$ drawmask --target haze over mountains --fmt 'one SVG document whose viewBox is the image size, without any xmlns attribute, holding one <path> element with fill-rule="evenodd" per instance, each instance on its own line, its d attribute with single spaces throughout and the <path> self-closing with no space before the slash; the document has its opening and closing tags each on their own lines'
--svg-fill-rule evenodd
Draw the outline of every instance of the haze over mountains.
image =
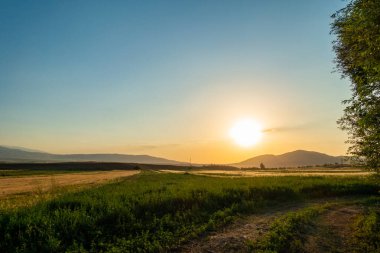
<svg viewBox="0 0 380 253">
<path fill-rule="evenodd" d="M 235 164 L 231 164 L 234 166 L 243 167 L 259 167 L 262 162 L 267 168 L 286 167 L 311 166 L 317 165 L 332 164 L 340 164 L 346 162 L 346 156 L 332 156 L 322 153 L 311 151 L 299 150 L 294 151 L 286 153 L 279 155 L 272 155 L 270 154 L 257 156 Z"/>
<path fill-rule="evenodd" d="M 55 154 L 23 148 L 16 147 L 0 146 L 0 162 L 17 163 L 30 162 L 34 163 L 41 162 L 111 162 L 132 163 L 178 165 L 188 165 L 188 163 L 157 157 L 146 155 L 111 154 Z M 237 167 L 259 167 L 262 162 L 267 168 L 274 167 L 289 167 L 308 166 L 341 163 L 345 162 L 345 156 L 332 156 L 317 152 L 301 150 L 294 151 L 279 155 L 269 155 L 271 154 L 257 156 L 238 163 L 230 164 Z"/>
<path fill-rule="evenodd" d="M 156 164 L 179 165 L 183 164 L 183 163 L 176 161 L 166 159 L 147 155 L 136 155 L 114 154 L 67 154 L 63 155 L 59 154 L 53 154 L 44 152 L 36 151 L 31 151 L 30 149 L 0 146 L 0 162 L 66 162 L 111 162 L 134 163 Z"/>
</svg>

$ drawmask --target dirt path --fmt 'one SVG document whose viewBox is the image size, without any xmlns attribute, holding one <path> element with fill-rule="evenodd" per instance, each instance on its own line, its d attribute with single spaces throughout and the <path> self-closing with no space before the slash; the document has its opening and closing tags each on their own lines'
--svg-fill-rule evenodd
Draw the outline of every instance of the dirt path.
<svg viewBox="0 0 380 253">
<path fill-rule="evenodd" d="M 123 171 L 119 171 L 115 170 L 115 171 L 88 172 L 82 173 L 73 173 L 61 174 L 38 176 L 12 177 L 0 178 L 0 198 L 5 197 L 16 194 L 32 192 L 39 191 L 43 192 L 51 189 L 54 187 L 59 187 L 73 185 L 82 185 L 97 184 L 102 183 L 106 181 L 118 178 L 123 177 L 134 175 L 141 172 L 137 170 Z"/>
<path fill-rule="evenodd" d="M 346 205 L 342 206 L 338 205 L 332 207 L 318 219 L 315 229 L 308 235 L 305 244 L 305 252 L 312 253 L 327 252 L 332 252 L 336 253 L 341 252 L 352 252 L 352 246 L 350 241 L 353 230 L 352 224 L 354 223 L 355 218 L 363 212 L 363 208 L 358 205 Z"/>
<path fill-rule="evenodd" d="M 275 219 L 288 212 L 294 211 L 307 207 L 305 206 L 315 205 L 315 203 L 310 203 L 306 204 L 300 203 L 294 203 L 285 205 L 277 206 L 247 217 L 241 218 L 219 231 L 211 233 L 203 238 L 193 240 L 174 252 L 193 253 L 199 252 L 204 253 L 227 253 L 248 252 L 247 241 L 250 240 L 254 241 L 261 237 L 268 231 L 271 224 Z"/>
<path fill-rule="evenodd" d="M 247 241 L 256 241 L 266 234 L 275 219 L 289 212 L 300 210 L 304 208 L 320 205 L 327 203 L 335 203 L 324 212 L 318 220 L 314 230 L 307 235 L 307 240 L 305 240 L 305 252 L 349 252 L 349 236 L 352 232 L 351 225 L 356 217 L 363 211 L 359 205 L 347 204 L 341 204 L 355 199 L 345 198 L 339 200 L 333 199 L 327 199 L 317 200 L 306 203 L 296 203 L 278 206 L 261 211 L 260 213 L 239 219 L 218 231 L 209 234 L 201 238 L 192 240 L 173 252 L 194 253 L 227 253 L 248 252 Z"/>
</svg>

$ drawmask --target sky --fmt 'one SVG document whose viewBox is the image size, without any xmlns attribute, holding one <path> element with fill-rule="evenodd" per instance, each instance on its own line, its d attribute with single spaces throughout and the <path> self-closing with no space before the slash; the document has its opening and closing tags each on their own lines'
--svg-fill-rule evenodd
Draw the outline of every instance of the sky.
<svg viewBox="0 0 380 253">
<path fill-rule="evenodd" d="M 334 71 L 332 44 L 334 38 L 330 33 L 331 15 L 348 3 L 340 0 L 238 1 L 209 0 L 177 1 L 156 0 L 132 1 L 26 1 L 2 0 L 0 4 L 0 145 L 19 146 L 56 153 L 109 153 L 146 154 L 176 160 L 204 163 L 226 163 L 237 162 L 261 154 L 278 154 L 299 149 L 312 150 L 340 156 L 346 153 L 346 134 L 337 128 L 336 120 L 342 115 L 343 107 L 341 101 L 350 97 L 350 84 Z M 228 133 L 232 126 L 241 118 L 251 118 L 260 123 L 264 131 L 260 142 L 250 147 L 237 146 Z"/>
</svg>

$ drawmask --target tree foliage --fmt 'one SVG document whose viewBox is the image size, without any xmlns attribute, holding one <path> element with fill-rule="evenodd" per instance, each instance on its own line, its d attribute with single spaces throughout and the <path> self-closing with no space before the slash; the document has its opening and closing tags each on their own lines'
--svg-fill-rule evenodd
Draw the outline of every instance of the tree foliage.
<svg viewBox="0 0 380 253">
<path fill-rule="evenodd" d="M 333 20 L 331 33 L 336 35 L 336 39 L 333 43 L 333 48 L 336 54 L 336 64 L 338 71 L 342 73 L 342 77 L 348 78 L 351 82 L 352 97 L 342 102 L 347 106 L 344 110 L 344 114 L 338 121 L 340 128 L 348 132 L 349 137 L 347 141 L 350 145 L 348 152 L 360 162 L 370 168 L 379 172 L 380 164 L 380 0 L 353 0 L 344 8 L 338 11 L 332 16 Z"/>
</svg>

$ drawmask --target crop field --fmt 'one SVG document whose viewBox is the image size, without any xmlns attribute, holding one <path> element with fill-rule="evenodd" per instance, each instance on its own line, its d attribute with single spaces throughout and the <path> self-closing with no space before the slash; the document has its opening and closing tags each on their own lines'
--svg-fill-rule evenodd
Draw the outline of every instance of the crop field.
<svg viewBox="0 0 380 253">
<path fill-rule="evenodd" d="M 114 179 L 133 175 L 140 172 L 137 170 L 130 170 L 126 171 L 120 170 L 122 171 L 85 172 L 79 173 L 70 173 L 45 175 L 41 175 L 10 177 L 0 177 L 0 198 L 6 196 L 17 194 L 26 193 L 38 190 L 39 191 L 46 191 L 52 188 L 57 187 L 63 187 L 73 185 L 78 185 L 97 184 L 102 183 L 106 181 Z"/>
<path fill-rule="evenodd" d="M 357 176 L 316 176 L 246 177 L 213 177 L 202 175 L 193 175 L 187 172 L 177 173 L 164 173 L 157 170 L 143 170 L 138 174 L 134 171 L 125 171 L 129 176 L 104 184 L 95 184 L 91 187 L 80 188 L 73 191 L 63 191 L 38 200 L 27 206 L 14 204 L 12 208 L 0 208 L 0 252 L 210 252 L 288 252 L 289 247 L 294 252 L 325 252 L 329 249 L 352 249 L 352 252 L 379 252 L 379 240 L 380 214 L 380 179 L 375 175 Z M 330 242 L 332 237 L 327 234 L 336 229 L 347 231 L 328 223 L 334 216 L 346 218 L 341 223 L 345 226 L 356 228 L 342 235 L 335 233 L 334 237 L 338 236 L 343 245 Z M 62 174 L 61 177 L 87 176 L 95 174 L 88 173 Z M 35 192 L 31 192 L 25 199 L 34 198 Z M 346 240 L 351 242 L 350 246 L 343 244 Z M 17 176 L 11 179 L 16 180 L 24 177 Z M 324 249 L 314 249 L 323 245 Z M 8 202 L 12 200 L 8 194 Z"/>
</svg>

